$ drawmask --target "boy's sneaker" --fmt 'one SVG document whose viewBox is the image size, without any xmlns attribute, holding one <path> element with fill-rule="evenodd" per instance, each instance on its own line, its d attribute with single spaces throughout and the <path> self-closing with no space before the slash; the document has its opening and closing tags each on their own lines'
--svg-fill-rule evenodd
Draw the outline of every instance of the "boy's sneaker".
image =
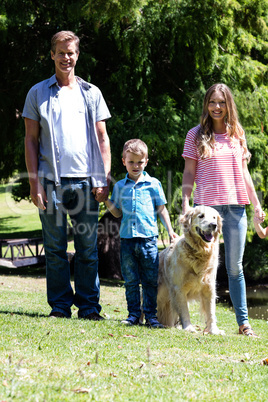
<svg viewBox="0 0 268 402">
<path fill-rule="evenodd" d="M 139 325 L 139 318 L 133 316 L 129 316 L 126 320 L 122 320 L 121 323 L 127 325 L 131 326 L 138 325 Z"/>
<path fill-rule="evenodd" d="M 146 321 L 145 325 L 152 328 L 164 328 L 164 324 L 163 326 L 161 323 L 160 324 L 156 318 L 149 318 L 151 319 L 146 319 Z"/>
</svg>

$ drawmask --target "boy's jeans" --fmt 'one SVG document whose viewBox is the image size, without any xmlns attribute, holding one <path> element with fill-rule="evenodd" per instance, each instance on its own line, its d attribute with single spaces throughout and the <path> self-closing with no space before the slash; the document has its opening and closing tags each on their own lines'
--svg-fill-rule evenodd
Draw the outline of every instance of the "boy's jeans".
<svg viewBox="0 0 268 402">
<path fill-rule="evenodd" d="M 159 264 L 159 257 L 157 245 L 157 236 L 153 237 L 147 238 L 141 238 L 121 239 L 121 270 L 125 283 L 126 297 L 129 315 L 137 317 L 140 317 L 141 313 L 140 287 L 140 283 L 142 284 L 143 298 L 143 311 L 146 319 L 150 319 L 156 317 L 157 301 L 158 268 Z"/>
<path fill-rule="evenodd" d="M 45 211 L 39 211 L 42 225 L 46 262 L 47 290 L 48 302 L 52 308 L 52 312 L 61 312 L 69 318 L 71 315 L 71 307 L 74 303 L 79 308 L 78 317 L 84 317 L 93 312 L 99 313 L 101 309 L 99 302 L 100 287 L 98 273 L 97 237 L 98 219 L 98 203 L 91 192 L 92 188 L 90 179 L 70 178 L 61 178 L 61 185 L 56 187 L 54 182 L 44 179 L 40 179 L 43 185 L 47 195 L 48 203 Z M 70 268 L 67 256 L 67 213 L 69 214 L 73 228 L 74 238 L 75 253 L 74 273 L 75 295 L 70 283 Z"/>
</svg>

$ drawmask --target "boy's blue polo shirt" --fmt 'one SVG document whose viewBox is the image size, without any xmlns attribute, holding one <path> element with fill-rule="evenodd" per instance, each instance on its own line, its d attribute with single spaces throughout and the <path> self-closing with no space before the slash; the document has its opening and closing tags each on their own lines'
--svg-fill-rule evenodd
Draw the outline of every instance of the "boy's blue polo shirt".
<svg viewBox="0 0 268 402">
<path fill-rule="evenodd" d="M 120 229 L 120 238 L 130 238 L 141 237 L 143 238 L 157 236 L 158 234 L 157 219 L 157 206 L 166 204 L 166 198 L 159 180 L 150 176 L 148 173 L 144 172 L 142 178 L 137 184 L 126 175 L 125 179 L 120 180 L 115 184 L 112 195 L 111 200 L 115 205 L 118 208 L 122 210 L 122 219 Z"/>
</svg>

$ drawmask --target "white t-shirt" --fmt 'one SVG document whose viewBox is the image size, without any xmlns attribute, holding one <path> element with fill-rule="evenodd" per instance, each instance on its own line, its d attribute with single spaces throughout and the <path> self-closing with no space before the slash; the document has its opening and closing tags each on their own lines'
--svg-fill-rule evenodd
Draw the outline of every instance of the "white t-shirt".
<svg viewBox="0 0 268 402">
<path fill-rule="evenodd" d="M 66 87 L 62 87 L 59 91 L 57 107 L 53 108 L 54 131 L 60 155 L 60 177 L 86 177 L 90 176 L 90 162 L 88 159 L 88 140 L 89 136 L 87 131 L 86 116 L 86 107 L 80 87 L 77 83 L 72 90 Z"/>
</svg>

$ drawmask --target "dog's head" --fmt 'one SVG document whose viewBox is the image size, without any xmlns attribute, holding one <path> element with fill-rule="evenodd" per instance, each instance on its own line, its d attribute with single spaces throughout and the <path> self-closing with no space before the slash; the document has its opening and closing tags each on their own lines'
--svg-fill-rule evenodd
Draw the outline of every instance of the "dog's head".
<svg viewBox="0 0 268 402">
<path fill-rule="evenodd" d="M 222 219 L 219 214 L 214 208 L 205 206 L 199 206 L 190 209 L 185 215 L 180 217 L 180 222 L 183 228 L 184 235 L 191 234 L 194 236 L 196 236 L 206 243 L 210 243 L 216 241 L 222 229 Z"/>
</svg>

